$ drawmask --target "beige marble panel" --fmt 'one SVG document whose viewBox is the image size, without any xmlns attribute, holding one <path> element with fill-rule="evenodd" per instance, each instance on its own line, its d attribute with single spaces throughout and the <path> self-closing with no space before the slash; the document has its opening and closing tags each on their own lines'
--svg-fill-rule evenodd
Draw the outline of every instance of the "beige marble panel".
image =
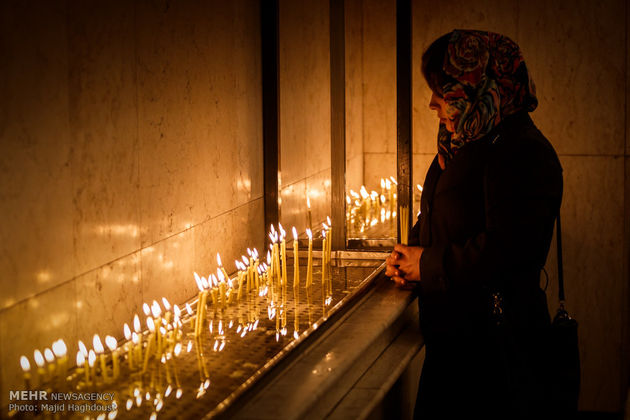
<svg viewBox="0 0 630 420">
<path fill-rule="evenodd" d="M 281 1 L 279 7 L 279 69 L 280 91 L 280 164 L 282 185 L 288 185 L 322 170 L 330 166 L 330 68 L 329 45 L 329 17 L 328 2 L 323 0 L 313 1 L 299 0 L 301 1 Z"/>
<path fill-rule="evenodd" d="M 345 3 L 345 22 L 346 26 L 345 39 L 345 61 L 346 129 L 346 159 L 349 160 L 363 154 L 363 37 L 362 0 L 352 0 Z"/>
<path fill-rule="evenodd" d="M 331 173 L 329 168 L 306 179 L 306 192 L 311 198 L 313 227 L 320 226 L 322 222 L 326 222 L 326 217 L 331 215 Z"/>
<path fill-rule="evenodd" d="M 153 300 L 160 301 L 162 297 L 166 297 L 171 304 L 180 304 L 194 296 L 198 290 L 193 275 L 195 269 L 193 265 L 194 257 L 194 229 L 190 229 L 167 238 L 140 251 L 141 261 L 142 302 L 146 302 L 150 305 Z"/>
<path fill-rule="evenodd" d="M 306 188 L 306 180 L 301 180 L 290 185 L 282 189 L 281 194 L 281 202 L 280 221 L 289 236 L 291 235 L 291 227 L 295 226 L 298 232 L 304 232 L 308 226 L 307 215 Z"/>
<path fill-rule="evenodd" d="M 228 272 L 234 271 L 234 261 L 240 254 L 237 255 L 234 244 L 235 240 L 233 224 L 233 209 L 194 227 L 194 257 L 193 270 L 206 278 L 211 273 L 216 273 L 217 265 L 217 253 L 220 253 L 222 261 Z"/>
<path fill-rule="evenodd" d="M 93 3 L 73 3 L 68 14 L 69 82 L 70 124 L 73 144 L 71 162 L 73 193 L 74 260 L 76 273 L 84 273 L 140 248 L 140 222 L 138 192 L 138 153 L 134 45 L 128 40 L 133 38 L 134 28 L 133 14 L 129 12 L 129 2 L 121 1 Z"/>
<path fill-rule="evenodd" d="M 140 158 L 140 195 L 143 230 L 142 243 L 149 244 L 222 213 L 261 193 L 261 184 L 257 177 L 261 169 L 259 116 L 253 116 L 259 108 L 260 94 L 256 93 L 250 98 L 246 97 L 250 90 L 256 91 L 260 83 L 258 72 L 258 25 L 255 21 L 256 8 L 247 8 L 246 3 L 220 2 L 177 2 L 165 10 L 157 4 L 142 3 L 137 5 L 138 71 Z M 247 40 L 235 41 L 234 32 L 248 34 Z M 244 42 L 248 48 L 238 53 L 233 51 Z M 245 10 L 246 17 L 235 17 Z"/>
<path fill-rule="evenodd" d="M 68 123 L 68 57 L 66 37 L 65 5 L 57 3 L 40 2 L 35 14 L 31 3 L 13 2 L 1 2 L 0 7 L 0 54 L 3 58 L 0 67 L 0 146 L 0 211 L 2 218 L 0 230 L 0 308 L 6 308 L 26 298 L 70 279 L 75 273 L 72 263 L 72 196 L 70 164 L 71 144 Z"/>
<path fill-rule="evenodd" d="M 627 286 L 623 271 L 624 176 L 623 159 L 612 157 L 586 157 L 560 156 L 564 171 L 564 192 L 562 208 L 562 233 L 565 288 L 568 310 L 579 322 L 582 380 L 580 402 L 580 409 L 590 411 L 617 411 L 621 409 L 621 387 L 623 379 L 622 362 L 626 357 L 622 352 L 627 339 L 623 335 L 628 314 L 626 296 Z M 554 238 L 546 266 L 551 280 L 547 290 L 550 313 L 554 315 L 558 307 L 557 292 L 557 264 Z"/>
<path fill-rule="evenodd" d="M 624 154 L 624 130 L 625 78 L 625 49 L 621 46 L 625 37 L 625 2 L 621 0 L 610 0 L 602 2 L 583 0 L 570 3 L 537 0 L 519 2 L 519 29 L 517 38 L 537 86 L 539 105 L 534 118 L 541 129 L 557 147 L 559 154 Z"/>
<path fill-rule="evenodd" d="M 102 338 L 110 334 L 120 340 L 124 338 L 123 331 L 123 324 L 128 322 L 130 326 L 135 313 L 142 315 L 142 290 L 140 256 L 140 250 L 82 275 L 76 279 L 77 313 L 77 337 L 87 343 L 91 342 L 94 334 L 99 334 Z"/>
<path fill-rule="evenodd" d="M 23 384 L 19 359 L 21 355 L 26 355 L 30 360 L 31 366 L 35 366 L 33 355 L 35 348 L 43 352 L 44 348 L 52 346 L 53 341 L 63 338 L 68 348 L 69 354 L 76 354 L 77 348 L 76 342 L 77 336 L 76 301 L 75 282 L 69 281 L 7 309 L 0 312 L 0 333 L 0 343 L 2 343 L 0 354 L 0 364 L 3 368 L 1 381 L 4 390 L 10 390 L 23 389 Z M 0 403 L 2 407 L 6 407 L 8 397 L 7 393 L 0 396 Z M 39 384 L 34 377 L 35 385 Z"/>
<path fill-rule="evenodd" d="M 366 0 L 363 4 L 363 104 L 363 127 L 364 149 L 365 153 L 396 153 L 396 41 L 395 18 L 395 2 L 386 2 L 375 0 Z"/>
<path fill-rule="evenodd" d="M 392 176 L 396 178 L 397 174 L 396 163 L 396 154 L 395 153 L 366 153 L 364 156 L 364 180 L 367 190 L 380 190 L 380 179 Z"/>
<path fill-rule="evenodd" d="M 438 121 L 433 112 L 428 109 L 428 105 L 431 94 L 421 73 L 421 57 L 426 48 L 436 39 L 454 29 L 471 29 L 486 30 L 505 34 L 518 42 L 517 36 L 517 28 L 518 6 L 516 1 L 486 0 L 472 2 L 465 0 L 458 0 L 446 2 L 435 2 L 428 0 L 414 0 L 412 4 L 413 26 L 413 121 L 414 153 L 434 153 L 436 145 Z M 453 13 L 454 10 L 465 11 L 465 13 Z"/>
<path fill-rule="evenodd" d="M 346 161 L 346 191 L 353 190 L 358 191 L 363 184 L 364 178 L 363 169 L 364 171 L 364 159 L 363 155 L 359 155 L 350 159 Z"/>
<path fill-rule="evenodd" d="M 233 246 L 234 258 L 244 255 L 247 255 L 246 248 L 256 248 L 262 256 L 263 255 L 265 230 L 264 225 L 264 204 L 263 199 L 258 199 L 252 201 L 233 210 L 232 214 L 233 236 Z M 235 270 L 234 264 L 228 266 L 233 269 L 227 271 L 231 272 Z"/>
</svg>

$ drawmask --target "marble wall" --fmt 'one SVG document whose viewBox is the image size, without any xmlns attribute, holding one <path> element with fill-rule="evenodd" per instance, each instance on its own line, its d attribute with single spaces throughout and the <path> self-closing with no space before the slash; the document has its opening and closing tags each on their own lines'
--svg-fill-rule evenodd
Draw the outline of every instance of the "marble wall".
<svg viewBox="0 0 630 420">
<path fill-rule="evenodd" d="M 216 268 L 216 253 L 220 251 L 228 270 L 247 247 L 263 247 L 261 78 L 260 59 L 260 21 L 257 1 L 130 2 L 109 0 L 93 2 L 0 2 L 0 95 L 3 99 L 0 108 L 0 278 L 0 394 L 4 405 L 10 389 L 20 388 L 19 356 L 50 345 L 62 336 L 74 354 L 77 340 L 90 341 L 94 333 L 122 336 L 122 324 L 131 320 L 145 302 L 165 296 L 173 303 L 180 303 L 196 294 L 193 270 L 205 274 Z"/>
<path fill-rule="evenodd" d="M 279 68 L 280 112 L 280 185 L 281 201 L 280 220 L 288 233 L 293 225 L 302 234 L 307 227 L 307 194 L 311 201 L 313 227 L 330 216 L 331 154 L 330 67 L 329 2 L 324 0 L 312 1 L 306 0 L 294 1 L 284 0 L 279 2 Z"/>
</svg>

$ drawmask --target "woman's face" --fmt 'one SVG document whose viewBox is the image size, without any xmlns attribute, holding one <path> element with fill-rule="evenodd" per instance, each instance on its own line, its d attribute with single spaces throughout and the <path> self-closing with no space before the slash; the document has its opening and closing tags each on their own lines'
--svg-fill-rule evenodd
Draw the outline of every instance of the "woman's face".
<svg viewBox="0 0 630 420">
<path fill-rule="evenodd" d="M 454 133 L 455 129 L 453 120 L 449 119 L 447 115 L 447 105 L 443 98 L 441 98 L 434 93 L 432 94 L 429 105 L 429 109 L 437 111 L 437 115 L 440 121 L 440 123 L 444 124 L 446 128 L 449 132 Z"/>
</svg>

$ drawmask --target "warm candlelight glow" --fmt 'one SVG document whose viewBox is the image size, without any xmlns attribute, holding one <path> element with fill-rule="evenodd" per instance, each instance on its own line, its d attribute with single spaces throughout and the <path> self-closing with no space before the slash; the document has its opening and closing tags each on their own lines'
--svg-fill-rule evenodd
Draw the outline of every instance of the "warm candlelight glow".
<svg viewBox="0 0 630 420">
<path fill-rule="evenodd" d="M 45 362 L 42 354 L 39 350 L 35 350 L 34 353 L 34 358 L 35 362 L 38 367 L 43 367 Z"/>
<path fill-rule="evenodd" d="M 98 354 L 104 352 L 104 348 L 99 336 L 97 335 L 99 334 L 95 334 L 93 338 L 93 345 L 94 351 Z"/>
<path fill-rule="evenodd" d="M 127 323 L 125 323 L 123 328 L 125 340 L 126 339 L 128 342 L 131 338 L 131 331 Z"/>
<path fill-rule="evenodd" d="M 20 363 L 22 368 L 24 372 L 29 372 L 30 370 L 30 363 L 27 357 L 23 355 L 20 358 Z"/>
<path fill-rule="evenodd" d="M 82 367 L 85 363 L 85 357 L 81 351 L 77 351 L 76 359 L 76 363 L 77 367 Z"/>
<path fill-rule="evenodd" d="M 52 351 L 48 348 L 46 348 L 44 352 L 44 356 L 46 360 L 48 363 L 52 363 L 55 359 L 55 358 Z"/>
<path fill-rule="evenodd" d="M 54 353 L 58 358 L 63 357 L 65 356 L 67 352 L 67 348 L 64 341 L 61 339 L 53 343 L 52 348 L 52 349 Z"/>
<path fill-rule="evenodd" d="M 95 350 L 90 349 L 88 357 L 88 363 L 91 368 L 94 366 L 96 359 L 96 355 L 94 351 Z"/>
<path fill-rule="evenodd" d="M 159 318 L 161 314 L 161 308 L 158 302 L 154 300 L 151 307 L 151 312 L 154 318 Z"/>
<path fill-rule="evenodd" d="M 83 354 L 86 359 L 88 356 L 88 351 L 84 343 L 80 340 L 79 339 L 78 344 L 79 349 Z"/>
<path fill-rule="evenodd" d="M 136 313 L 133 320 L 134 330 L 136 333 L 140 333 L 141 331 L 141 326 L 140 322 L 139 317 Z"/>
<path fill-rule="evenodd" d="M 105 342 L 108 348 L 112 351 L 116 350 L 117 346 L 117 339 L 109 335 L 105 337 Z"/>
<path fill-rule="evenodd" d="M 143 311 L 145 315 L 145 316 L 149 316 L 151 312 L 149 305 L 147 303 L 143 303 Z"/>
<path fill-rule="evenodd" d="M 164 297 L 162 297 L 162 301 L 164 308 L 166 311 L 170 311 L 171 307 L 171 305 L 169 301 Z"/>
<path fill-rule="evenodd" d="M 146 320 L 146 323 L 148 328 L 151 333 L 154 333 L 155 331 L 155 326 L 154 322 L 152 318 L 148 317 Z"/>
</svg>

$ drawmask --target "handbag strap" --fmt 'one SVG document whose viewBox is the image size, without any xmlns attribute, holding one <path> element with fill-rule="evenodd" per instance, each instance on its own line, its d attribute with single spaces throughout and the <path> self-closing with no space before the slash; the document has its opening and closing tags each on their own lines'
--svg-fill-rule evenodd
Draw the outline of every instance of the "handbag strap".
<svg viewBox="0 0 630 420">
<path fill-rule="evenodd" d="M 561 223 L 560 212 L 558 212 L 556 223 L 557 256 L 558 276 L 558 286 L 559 290 L 558 295 L 561 307 L 564 307 L 565 298 L 564 287 L 563 271 L 562 248 L 562 244 Z"/>
</svg>

